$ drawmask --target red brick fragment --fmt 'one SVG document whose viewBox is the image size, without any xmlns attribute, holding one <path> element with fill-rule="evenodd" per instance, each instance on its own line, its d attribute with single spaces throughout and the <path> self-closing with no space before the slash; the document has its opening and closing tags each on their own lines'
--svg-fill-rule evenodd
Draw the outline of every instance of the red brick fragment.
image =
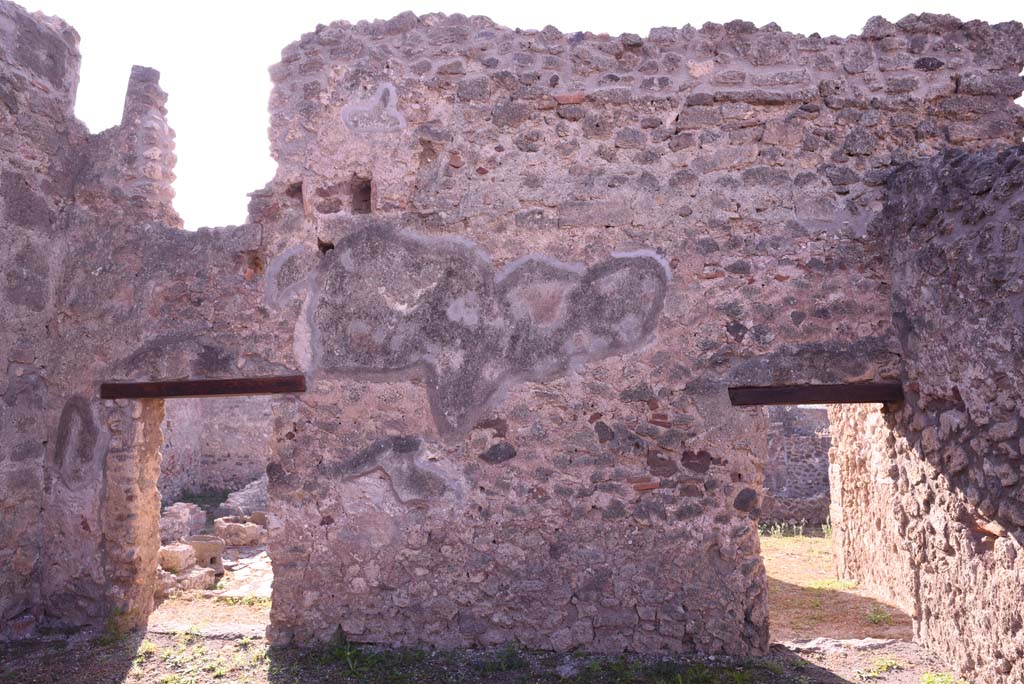
<svg viewBox="0 0 1024 684">
<path fill-rule="evenodd" d="M 559 105 L 582 104 L 586 98 L 586 94 L 582 92 L 576 92 L 572 93 L 563 93 L 554 95 L 556 101 Z"/>
</svg>

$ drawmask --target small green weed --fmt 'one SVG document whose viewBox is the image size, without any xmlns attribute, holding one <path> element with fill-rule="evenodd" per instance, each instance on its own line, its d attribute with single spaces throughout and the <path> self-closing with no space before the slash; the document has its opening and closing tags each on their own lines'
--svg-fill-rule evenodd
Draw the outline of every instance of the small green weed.
<svg viewBox="0 0 1024 684">
<path fill-rule="evenodd" d="M 140 665 L 154 656 L 155 656 L 158 650 L 156 644 L 148 639 L 144 639 L 140 644 L 133 659 L 133 664 Z"/>
<path fill-rule="evenodd" d="M 869 669 L 857 671 L 856 676 L 860 681 L 872 681 L 880 679 L 886 674 L 904 669 L 904 665 L 895 659 L 887 657 L 883 657 L 876 660 Z"/>
<path fill-rule="evenodd" d="M 237 606 L 241 605 L 253 607 L 271 607 L 271 598 L 262 596 L 219 596 L 214 601 L 227 605 Z"/>
<path fill-rule="evenodd" d="M 176 673 L 170 673 L 160 676 L 157 680 L 157 684 L 197 684 L 197 680 L 194 676 Z"/>
<path fill-rule="evenodd" d="M 354 644 L 343 639 L 322 650 L 317 659 L 324 664 L 338 664 L 346 667 L 348 675 L 357 676 L 364 675 L 375 669 L 381 664 L 382 658 L 377 654 L 368 652 Z"/>
<path fill-rule="evenodd" d="M 523 670 L 529 667 L 529 663 L 511 643 L 502 650 L 481 664 L 480 669 L 484 672 L 509 672 Z"/>
<path fill-rule="evenodd" d="M 831 540 L 833 536 L 834 530 L 833 526 L 829 517 L 822 526 L 822 530 L 823 536 L 827 539 Z"/>
<path fill-rule="evenodd" d="M 199 639 L 201 635 L 197 627 L 193 626 L 189 626 L 185 631 L 177 632 L 175 635 L 176 640 L 183 646 L 188 645 Z"/>
<path fill-rule="evenodd" d="M 867 613 L 867 618 L 870 623 L 874 625 L 888 625 L 893 623 L 893 615 L 889 610 L 879 605 L 875 605 Z"/>
<path fill-rule="evenodd" d="M 806 525 L 806 521 L 801 521 L 798 523 L 789 523 L 783 522 L 767 523 L 759 526 L 759 531 L 761 535 L 775 538 L 792 537 L 803 537 L 805 532 Z"/>
<path fill-rule="evenodd" d="M 949 673 L 937 673 L 927 672 L 922 675 L 920 679 L 920 684 L 968 684 L 968 682 L 961 678 L 957 678 L 953 675 Z"/>
<path fill-rule="evenodd" d="M 120 609 L 116 607 L 108 616 L 105 623 L 103 633 L 94 641 L 97 645 L 105 647 L 114 645 L 121 642 L 124 637 L 126 632 L 122 625 L 121 618 L 125 613 Z"/>
<path fill-rule="evenodd" d="M 668 678 L 662 678 L 655 680 L 655 684 L 753 684 L 757 681 L 754 670 L 761 669 L 780 674 L 785 671 L 780 665 L 766 661 L 747 661 L 736 667 L 710 667 L 700 663 L 683 666 L 681 671 Z"/>
</svg>

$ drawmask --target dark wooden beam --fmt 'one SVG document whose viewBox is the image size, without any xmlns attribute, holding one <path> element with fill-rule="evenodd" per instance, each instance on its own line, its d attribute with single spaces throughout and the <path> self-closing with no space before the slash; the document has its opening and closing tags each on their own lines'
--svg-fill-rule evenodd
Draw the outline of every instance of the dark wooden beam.
<svg viewBox="0 0 1024 684">
<path fill-rule="evenodd" d="M 102 399 L 137 399 L 160 398 L 202 397 L 294 393 L 306 392 L 306 384 L 304 375 L 282 376 L 232 378 L 197 380 L 179 380 L 140 382 L 103 383 L 100 387 L 100 395 Z"/>
<path fill-rule="evenodd" d="M 731 403 L 736 406 L 818 404 L 873 403 L 895 402 L 903 400 L 903 393 L 901 384 L 897 382 L 874 382 L 864 383 L 769 386 L 753 386 L 731 387 L 728 390 Z"/>
</svg>

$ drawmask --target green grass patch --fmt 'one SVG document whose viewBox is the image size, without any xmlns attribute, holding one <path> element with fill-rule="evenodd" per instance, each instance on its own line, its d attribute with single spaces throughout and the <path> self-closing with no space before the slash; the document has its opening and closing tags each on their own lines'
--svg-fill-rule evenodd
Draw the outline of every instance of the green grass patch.
<svg viewBox="0 0 1024 684">
<path fill-rule="evenodd" d="M 880 605 L 875 605 L 867 613 L 867 620 L 873 625 L 889 625 L 893 623 L 893 616 L 892 612 Z"/>
<path fill-rule="evenodd" d="M 874 661 L 871 667 L 856 672 L 856 677 L 861 681 L 873 681 L 881 679 L 888 673 L 904 670 L 904 666 L 901 662 L 889 657 L 883 657 Z"/>
<path fill-rule="evenodd" d="M 363 676 L 379 668 L 383 662 L 383 658 L 379 655 L 369 651 L 342 638 L 322 649 L 316 657 L 321 664 L 339 666 L 350 676 Z"/>
<path fill-rule="evenodd" d="M 956 677 L 949 673 L 937 673 L 927 672 L 922 675 L 920 679 L 920 684 L 969 684 L 966 680 Z"/>
<path fill-rule="evenodd" d="M 235 606 L 266 607 L 270 607 L 272 601 L 271 597 L 257 596 L 217 596 L 215 600 L 218 603 Z"/>
<path fill-rule="evenodd" d="M 488 673 L 522 671 L 529 667 L 529 662 L 518 650 L 515 646 L 510 644 L 500 651 L 482 662 L 479 666 L 480 670 Z"/>
</svg>

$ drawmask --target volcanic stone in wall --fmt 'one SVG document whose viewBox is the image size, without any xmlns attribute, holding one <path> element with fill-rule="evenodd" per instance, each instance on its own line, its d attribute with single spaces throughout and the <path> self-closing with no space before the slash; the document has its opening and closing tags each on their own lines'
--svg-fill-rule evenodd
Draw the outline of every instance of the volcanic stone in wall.
<svg viewBox="0 0 1024 684">
<path fill-rule="evenodd" d="M 915 616 L 915 634 L 976 684 L 1015 682 L 1024 678 L 1024 637 L 1021 633 L 1024 577 L 1024 483 L 1020 476 L 1024 436 L 1024 238 L 1024 146 L 974 153 L 953 149 L 935 159 L 906 164 L 888 180 L 886 206 L 872 228 L 888 242 L 892 261 L 894 318 L 901 345 L 905 402 L 885 409 L 850 407 L 832 409 L 836 446 L 831 456 L 839 475 L 832 489 L 841 518 L 836 526 L 839 569 L 844 575 L 895 597 Z"/>
<path fill-rule="evenodd" d="M 829 486 L 828 455 L 830 444 L 828 415 L 824 407 L 800 407 L 780 406 L 768 408 L 769 424 L 769 452 L 765 460 L 765 483 L 766 493 L 761 520 L 770 521 L 819 524 L 827 522 L 829 517 Z"/>
</svg>

